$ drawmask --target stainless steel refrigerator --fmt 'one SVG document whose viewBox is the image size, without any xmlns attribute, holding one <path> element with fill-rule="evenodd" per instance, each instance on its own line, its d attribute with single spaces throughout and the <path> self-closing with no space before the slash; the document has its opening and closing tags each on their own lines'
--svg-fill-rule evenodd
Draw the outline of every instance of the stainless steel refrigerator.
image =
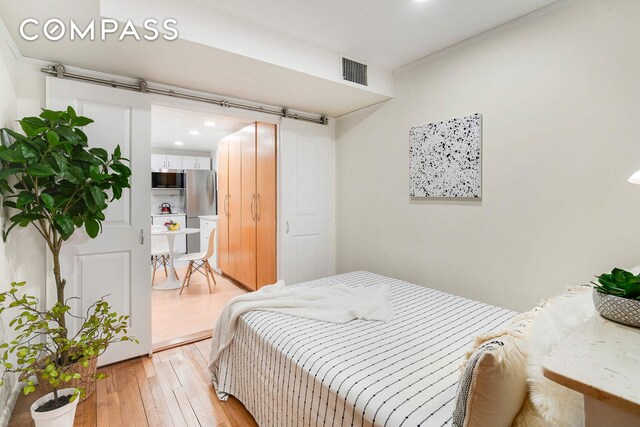
<svg viewBox="0 0 640 427">
<path fill-rule="evenodd" d="M 185 170 L 186 180 L 185 186 L 186 198 L 185 203 L 186 207 L 187 223 L 187 228 L 200 228 L 200 221 L 199 216 L 212 215 L 217 215 L 217 177 L 215 171 Z M 196 253 L 207 249 L 205 248 L 200 248 L 200 234 L 191 234 L 187 236 L 187 253 Z"/>
</svg>

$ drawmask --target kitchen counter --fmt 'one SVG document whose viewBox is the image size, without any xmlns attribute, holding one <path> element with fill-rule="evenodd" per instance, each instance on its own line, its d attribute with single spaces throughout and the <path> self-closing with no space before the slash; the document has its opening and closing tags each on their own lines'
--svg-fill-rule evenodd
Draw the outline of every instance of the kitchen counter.
<svg viewBox="0 0 640 427">
<path fill-rule="evenodd" d="M 199 216 L 198 218 L 206 220 L 210 220 L 217 221 L 218 217 L 217 215 L 207 215 L 203 216 Z"/>
</svg>

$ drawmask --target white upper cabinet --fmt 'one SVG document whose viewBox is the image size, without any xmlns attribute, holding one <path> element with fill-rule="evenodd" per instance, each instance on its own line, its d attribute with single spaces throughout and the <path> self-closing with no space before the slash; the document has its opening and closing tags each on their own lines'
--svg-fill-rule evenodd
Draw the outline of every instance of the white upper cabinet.
<svg viewBox="0 0 640 427">
<path fill-rule="evenodd" d="M 183 163 L 182 156 L 170 155 L 166 155 L 167 161 L 167 168 L 170 169 L 183 169 Z"/>
<path fill-rule="evenodd" d="M 173 155 L 151 154 L 151 169 L 170 169 L 179 170 L 183 169 L 183 165 L 182 156 Z"/>
<path fill-rule="evenodd" d="M 187 170 L 211 170 L 211 157 L 180 156 L 178 155 L 170 155 L 152 154 L 151 159 L 151 168 L 155 170 L 160 169 Z"/>
<path fill-rule="evenodd" d="M 182 160 L 183 162 L 183 166 L 185 170 L 191 170 L 198 169 L 197 166 L 197 162 L 198 158 L 193 156 L 183 156 Z"/>
<path fill-rule="evenodd" d="M 166 157 L 168 156 L 164 155 L 152 154 L 151 157 L 151 168 L 155 170 L 156 169 L 165 169 L 167 168 L 166 163 Z"/>
<path fill-rule="evenodd" d="M 197 159 L 198 165 L 198 169 L 205 170 L 211 170 L 211 158 L 209 157 L 198 157 Z"/>
<path fill-rule="evenodd" d="M 182 156 L 183 168 L 186 170 L 211 170 L 211 159 L 212 158 L 208 157 Z"/>
</svg>

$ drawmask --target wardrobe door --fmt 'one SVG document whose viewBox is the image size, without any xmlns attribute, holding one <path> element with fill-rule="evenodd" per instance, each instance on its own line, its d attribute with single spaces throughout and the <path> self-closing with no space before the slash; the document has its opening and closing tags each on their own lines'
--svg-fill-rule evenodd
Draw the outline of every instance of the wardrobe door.
<svg viewBox="0 0 640 427">
<path fill-rule="evenodd" d="M 218 248 L 218 266 L 225 274 L 229 269 L 229 230 L 228 209 L 227 205 L 229 190 L 228 186 L 229 160 L 229 138 L 219 140 L 217 153 L 218 161 L 218 226 L 217 230 Z"/>
<path fill-rule="evenodd" d="M 276 264 L 277 240 L 277 168 L 276 145 L 276 126 L 271 124 L 257 123 L 257 152 L 256 171 L 257 193 L 257 287 L 275 283 L 277 278 Z"/>
<path fill-rule="evenodd" d="M 241 138 L 242 152 L 242 249 L 241 257 L 242 263 L 240 281 L 246 286 L 251 289 L 256 290 L 256 231 L 257 207 L 256 178 L 256 125 L 253 124 L 243 129 L 239 132 Z"/>
<path fill-rule="evenodd" d="M 236 280 L 241 280 L 242 260 L 241 254 L 242 248 L 242 162 L 242 150 L 241 146 L 242 140 L 240 134 L 237 133 L 229 137 L 228 158 L 229 156 L 228 181 L 229 193 L 227 203 L 227 210 L 229 225 L 229 245 L 228 249 L 229 259 L 228 270 L 224 272 Z"/>
</svg>

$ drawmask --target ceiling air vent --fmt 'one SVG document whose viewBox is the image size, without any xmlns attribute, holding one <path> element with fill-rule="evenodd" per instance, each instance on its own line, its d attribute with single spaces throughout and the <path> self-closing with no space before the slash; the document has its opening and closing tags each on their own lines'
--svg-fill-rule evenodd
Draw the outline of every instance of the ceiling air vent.
<svg viewBox="0 0 640 427">
<path fill-rule="evenodd" d="M 367 86 L 368 85 L 367 78 L 367 65 L 343 57 L 342 61 L 343 79 L 351 82 Z"/>
</svg>

